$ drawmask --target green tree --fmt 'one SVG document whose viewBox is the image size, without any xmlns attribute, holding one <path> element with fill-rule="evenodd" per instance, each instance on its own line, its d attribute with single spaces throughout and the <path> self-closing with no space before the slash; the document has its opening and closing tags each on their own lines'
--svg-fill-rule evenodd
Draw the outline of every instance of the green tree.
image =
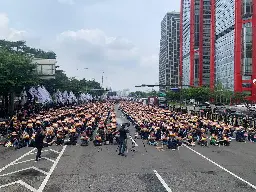
<svg viewBox="0 0 256 192">
<path fill-rule="evenodd" d="M 29 55 L 36 58 L 49 59 L 56 59 L 56 54 L 52 51 L 50 51 L 46 52 L 40 49 L 32 48 L 28 46 L 27 46 L 25 41 L 14 41 L 0 40 L 0 48 L 4 48 L 6 50 L 10 51 L 14 51 L 22 53 L 26 55 Z"/>
<path fill-rule="evenodd" d="M 128 95 L 131 97 L 140 98 L 144 98 L 148 97 L 148 94 L 145 92 L 139 91 L 135 91 L 137 92 L 132 92 Z"/>
<path fill-rule="evenodd" d="M 31 63 L 31 58 L 28 56 L 16 51 L 14 52 L 8 49 L 2 48 L 0 50 L 0 89 L 1 95 L 2 95 L 6 98 L 5 100 L 8 104 L 8 113 L 12 113 L 14 109 L 14 104 L 15 94 L 21 92 L 23 88 L 29 86 L 36 85 L 39 81 L 36 71 L 36 66 L 32 64 Z"/>
<path fill-rule="evenodd" d="M 93 95 L 101 95 L 105 92 L 102 90 L 92 91 L 92 89 L 101 89 L 100 83 L 97 82 L 93 80 L 94 81 L 88 81 L 85 79 L 79 80 L 74 77 L 69 78 L 64 72 L 63 70 L 56 70 L 55 75 L 55 79 L 45 80 L 41 80 L 41 84 L 45 86 L 48 91 L 52 94 L 58 89 L 63 92 L 64 91 L 68 91 L 68 92 L 72 91 L 73 93 L 77 95 L 80 93 L 90 93 Z"/>
<path fill-rule="evenodd" d="M 180 101 L 180 94 L 182 93 L 173 91 L 168 91 L 166 94 L 166 99 L 173 102 L 177 102 Z"/>
</svg>

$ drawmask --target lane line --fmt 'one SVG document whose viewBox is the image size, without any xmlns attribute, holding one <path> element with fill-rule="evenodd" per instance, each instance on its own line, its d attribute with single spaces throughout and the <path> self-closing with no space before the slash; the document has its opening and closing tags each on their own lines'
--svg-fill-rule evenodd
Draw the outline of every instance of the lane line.
<svg viewBox="0 0 256 192">
<path fill-rule="evenodd" d="M 30 167 L 26 168 L 15 171 L 4 174 L 0 175 L 0 177 L 6 176 L 16 173 L 27 170 L 32 169 L 33 169 L 33 167 Z"/>
<path fill-rule="evenodd" d="M 240 177 L 234 173 L 225 168 L 212 160 L 208 158 L 200 153 L 189 147 L 185 145 L 185 147 L 186 147 L 193 152 L 205 159 L 215 165 L 221 169 L 225 171 L 239 180 L 245 183 L 254 189 L 256 189 L 256 186 L 252 184 L 244 179 Z"/>
<path fill-rule="evenodd" d="M 15 165 L 28 162 L 31 161 L 35 161 L 35 159 L 30 159 L 28 160 L 20 161 L 18 162 L 12 164 Z"/>
<path fill-rule="evenodd" d="M 161 174 L 160 176 L 156 170 L 153 170 L 158 179 L 166 190 L 168 192 L 172 192 L 172 190 L 170 188 L 161 176 Z"/>
<path fill-rule="evenodd" d="M 132 137 L 133 136 L 129 136 L 130 140 L 131 138 L 132 144 L 133 142 L 136 147 L 138 146 L 138 145 Z"/>
<path fill-rule="evenodd" d="M 60 152 L 53 149 L 50 149 L 50 151 L 60 154 Z"/>
<path fill-rule="evenodd" d="M 32 152 L 34 153 L 30 153 L 29 155 L 37 154 L 37 152 Z M 47 150 L 43 150 L 42 153 L 45 152 L 49 151 L 48 148 Z"/>
<path fill-rule="evenodd" d="M 32 167 L 33 169 L 38 171 L 46 175 L 49 173 L 47 172 L 42 170 L 36 167 Z"/>
<path fill-rule="evenodd" d="M 0 177 L 7 176 L 12 174 L 21 172 L 26 170 L 33 169 L 46 175 L 48 174 L 48 173 L 40 169 L 33 166 L 31 167 L 30 167 L 22 169 L 15 171 L 0 175 Z"/>
<path fill-rule="evenodd" d="M 42 157 L 42 159 L 44 159 L 50 161 L 54 163 L 55 161 L 51 159 L 46 157 Z"/>
<path fill-rule="evenodd" d="M 12 162 L 8 164 L 2 168 L 0 169 L 0 173 L 4 170 L 11 166 L 18 161 L 26 156 L 30 155 L 30 153 L 32 153 L 35 149 L 35 148 L 31 150 L 18 158 Z"/>
<path fill-rule="evenodd" d="M 20 181 L 16 181 L 6 184 L 0 186 L 0 189 L 6 187 L 20 183 L 18 182 Z"/>
<path fill-rule="evenodd" d="M 65 150 L 67 146 L 68 145 L 65 145 L 57 158 L 54 163 L 47 175 L 43 182 L 42 183 L 37 191 L 38 192 L 42 192 L 44 189 L 47 183 L 50 178 L 50 177 L 52 174 L 57 165 L 60 160 L 61 156 L 63 155 Z"/>
<path fill-rule="evenodd" d="M 37 190 L 33 187 L 25 182 L 21 180 L 20 180 L 16 183 L 18 183 L 23 186 L 32 191 L 33 192 L 37 192 Z"/>
</svg>

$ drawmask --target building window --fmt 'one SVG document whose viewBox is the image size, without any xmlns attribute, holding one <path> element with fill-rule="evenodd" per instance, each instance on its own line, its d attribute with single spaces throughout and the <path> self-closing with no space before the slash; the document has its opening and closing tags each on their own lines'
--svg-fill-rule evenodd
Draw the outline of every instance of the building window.
<svg viewBox="0 0 256 192">
<path fill-rule="evenodd" d="M 242 87 L 245 88 L 251 88 L 252 86 L 252 84 L 250 83 L 242 83 Z"/>
<path fill-rule="evenodd" d="M 247 23 L 243 25 L 242 38 L 242 74 L 248 76 L 246 75 L 251 75 L 252 71 L 252 25 L 251 23 Z"/>
<path fill-rule="evenodd" d="M 246 19 L 250 18 L 252 16 L 253 12 L 253 5 L 252 1 L 254 0 L 243 0 L 242 7 L 242 17 Z"/>
</svg>

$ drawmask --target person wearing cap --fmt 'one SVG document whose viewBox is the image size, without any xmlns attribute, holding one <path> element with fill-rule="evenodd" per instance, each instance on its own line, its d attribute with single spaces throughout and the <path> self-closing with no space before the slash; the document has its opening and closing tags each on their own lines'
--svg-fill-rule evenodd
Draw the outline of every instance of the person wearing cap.
<svg viewBox="0 0 256 192">
<path fill-rule="evenodd" d="M 95 146 L 102 146 L 102 139 L 98 133 L 97 134 L 95 137 L 94 141 L 93 142 Z"/>
<path fill-rule="evenodd" d="M 167 144 L 168 148 L 169 149 L 176 150 L 178 147 L 178 142 L 176 138 L 174 133 L 170 133 L 168 141 L 168 146 Z"/>
<path fill-rule="evenodd" d="M 85 131 L 81 133 L 81 146 L 88 146 L 89 144 L 89 138 L 86 133 Z"/>
<path fill-rule="evenodd" d="M 35 137 L 35 147 L 37 148 L 36 161 L 40 160 L 38 159 L 41 158 L 41 152 L 44 145 L 44 140 L 45 136 L 43 130 L 44 129 L 38 129 L 36 134 Z"/>
<path fill-rule="evenodd" d="M 73 129 L 70 129 L 69 137 L 69 141 L 65 143 L 68 145 L 76 145 L 77 143 L 78 135 L 75 128 L 71 128 Z"/>
<path fill-rule="evenodd" d="M 242 126 L 240 126 L 236 128 L 236 141 L 239 142 L 245 142 L 245 138 L 244 134 L 245 132 Z"/>
</svg>

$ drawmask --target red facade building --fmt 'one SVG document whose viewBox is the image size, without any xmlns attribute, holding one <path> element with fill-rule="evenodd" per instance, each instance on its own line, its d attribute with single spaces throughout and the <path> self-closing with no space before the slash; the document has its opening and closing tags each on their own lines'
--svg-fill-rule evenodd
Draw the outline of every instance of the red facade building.
<svg viewBox="0 0 256 192">
<path fill-rule="evenodd" d="M 219 0 L 181 0 L 181 20 L 180 27 L 181 35 L 180 40 L 181 44 L 180 55 L 180 74 L 182 77 L 182 84 L 187 84 L 193 86 L 209 85 L 213 89 L 217 83 L 221 83 L 224 88 L 237 92 L 242 92 L 247 94 L 250 99 L 256 101 L 256 85 L 253 85 L 253 80 L 256 79 L 256 13 L 252 11 L 256 9 L 256 0 L 231 0 L 227 1 Z"/>
<path fill-rule="evenodd" d="M 232 90 L 236 92 L 241 92 L 246 93 L 249 97 L 249 99 L 256 101 L 256 87 L 252 85 L 253 79 L 256 79 L 256 14 L 252 12 L 256 9 L 256 2 L 253 0 L 230 0 L 232 1 L 211 0 L 211 9 L 212 13 L 211 26 L 211 58 L 210 85 L 212 89 L 218 80 L 225 85 L 224 87 Z M 225 57 L 220 55 L 219 51 L 231 50 L 230 52 L 233 62 L 229 62 Z M 227 64 L 228 62 L 227 68 L 231 73 L 228 77 L 229 79 L 225 81 L 224 74 L 220 75 L 222 71 L 226 71 L 220 67 Z M 225 48 L 223 50 L 219 48 L 221 47 Z M 227 17 L 223 17 L 226 13 Z M 227 46 L 220 46 L 225 44 Z M 228 38 L 222 38 L 226 36 Z"/>
<path fill-rule="evenodd" d="M 181 0 L 181 15 L 180 32 L 181 30 L 180 43 L 181 48 L 180 51 L 180 74 L 182 77 L 182 84 L 193 86 L 210 85 L 210 29 L 211 25 L 210 23 L 211 19 L 210 0 Z"/>
</svg>

